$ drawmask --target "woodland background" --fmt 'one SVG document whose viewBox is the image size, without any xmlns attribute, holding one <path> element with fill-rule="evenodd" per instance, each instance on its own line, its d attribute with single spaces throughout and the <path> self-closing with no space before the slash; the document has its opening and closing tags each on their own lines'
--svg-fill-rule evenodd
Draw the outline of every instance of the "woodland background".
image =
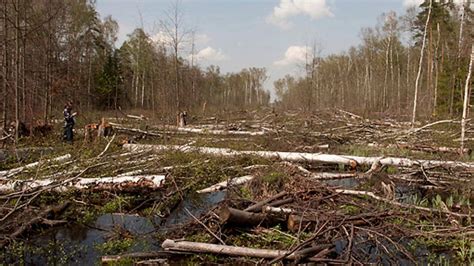
<svg viewBox="0 0 474 266">
<path fill-rule="evenodd" d="M 121 45 L 117 47 L 118 24 L 111 16 L 102 18 L 95 8 L 95 0 L 3 0 L 0 7 L 1 83 L 0 119 L 6 125 L 9 121 L 46 122 L 52 117 L 59 117 L 66 100 L 73 100 L 75 109 L 83 111 L 138 108 L 162 115 L 173 115 L 182 110 L 194 113 L 208 111 L 245 109 L 271 105 L 277 108 L 313 111 L 323 108 L 334 107 L 365 115 L 388 115 L 408 120 L 413 109 L 415 81 L 418 72 L 423 35 L 426 27 L 426 44 L 419 82 L 417 117 L 459 117 L 462 111 L 463 95 L 470 57 L 473 34 L 473 14 L 468 4 L 456 5 L 450 1 L 433 1 L 429 23 L 425 27 L 429 10 L 429 0 L 417 8 L 408 9 L 404 15 L 392 12 L 382 13 L 374 27 L 360 29 L 361 44 L 342 53 L 321 56 L 321 47 L 315 44 L 307 57 L 306 64 L 301 67 L 303 75 L 297 76 L 288 75 L 274 82 L 276 100 L 271 102 L 270 92 L 263 86 L 268 77 L 265 68 L 248 67 L 237 73 L 221 73 L 218 66 L 201 67 L 194 59 L 194 31 L 184 27 L 182 13 L 177 2 L 173 3 L 166 14 L 157 15 L 160 28 L 167 36 L 165 41 L 155 42 L 143 28 L 136 28 Z"/>
</svg>

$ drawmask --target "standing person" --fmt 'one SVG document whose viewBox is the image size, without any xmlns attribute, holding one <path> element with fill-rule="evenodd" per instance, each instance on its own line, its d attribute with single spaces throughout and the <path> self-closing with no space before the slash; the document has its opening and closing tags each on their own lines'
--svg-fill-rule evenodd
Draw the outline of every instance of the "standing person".
<svg viewBox="0 0 474 266">
<path fill-rule="evenodd" d="M 73 139 L 73 128 L 75 124 L 75 120 L 74 118 L 76 115 L 76 113 L 72 113 L 72 103 L 68 101 L 65 105 L 65 108 L 63 112 L 64 118 L 65 119 L 64 132 L 63 140 L 67 141 L 72 143 Z"/>
</svg>

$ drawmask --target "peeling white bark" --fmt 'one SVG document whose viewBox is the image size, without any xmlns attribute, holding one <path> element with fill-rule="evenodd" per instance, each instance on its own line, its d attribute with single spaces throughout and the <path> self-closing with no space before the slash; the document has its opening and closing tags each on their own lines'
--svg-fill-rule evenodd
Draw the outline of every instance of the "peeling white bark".
<svg viewBox="0 0 474 266">
<path fill-rule="evenodd" d="M 109 186 L 121 185 L 124 187 L 134 187 L 139 186 L 145 188 L 153 188 L 153 189 L 161 187 L 164 183 L 165 179 L 165 175 L 146 175 L 144 176 L 119 176 L 113 177 L 91 178 L 78 178 L 66 183 L 60 185 L 54 188 L 55 191 L 65 191 L 72 188 L 79 189 L 87 189 L 97 187 L 107 188 Z M 24 191 L 54 184 L 61 181 L 50 179 L 43 179 L 41 180 L 9 180 L 0 184 L 0 193 L 15 191 Z"/>
<path fill-rule="evenodd" d="M 0 178 L 6 178 L 11 177 L 23 171 L 23 170 L 33 168 L 38 166 L 42 163 L 61 162 L 69 160 L 71 157 L 70 153 L 65 155 L 61 156 L 51 159 L 43 161 L 40 161 L 28 164 L 27 165 L 16 168 L 11 169 L 2 171 L 0 171 Z"/>
<path fill-rule="evenodd" d="M 216 184 L 206 188 L 197 191 L 197 193 L 208 193 L 220 190 L 225 189 L 230 186 L 234 185 L 238 185 L 243 184 L 253 179 L 254 177 L 255 176 L 247 175 L 245 176 L 234 178 L 228 181 L 227 180 Z"/>
<path fill-rule="evenodd" d="M 185 152 L 196 152 L 213 155 L 231 157 L 235 156 L 248 155 L 258 156 L 270 159 L 277 159 L 285 161 L 296 161 L 317 162 L 338 164 L 351 165 L 367 165 L 371 166 L 374 162 L 380 161 L 380 165 L 387 165 L 405 167 L 419 166 L 428 167 L 440 166 L 453 167 L 474 168 L 474 163 L 470 163 L 455 161 L 423 160 L 410 159 L 406 158 L 388 157 L 383 158 L 377 157 L 366 157 L 346 155 L 339 155 L 315 153 L 286 152 L 268 151 L 240 151 L 224 148 L 199 147 L 170 145 L 158 145 L 136 144 L 125 144 L 123 148 L 130 151 L 151 151 L 158 152 L 174 150 Z"/>
</svg>

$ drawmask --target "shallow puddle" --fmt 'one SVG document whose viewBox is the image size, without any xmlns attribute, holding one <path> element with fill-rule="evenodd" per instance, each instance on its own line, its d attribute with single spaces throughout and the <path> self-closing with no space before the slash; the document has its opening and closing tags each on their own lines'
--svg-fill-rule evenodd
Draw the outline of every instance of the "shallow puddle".
<svg viewBox="0 0 474 266">
<path fill-rule="evenodd" d="M 162 219 L 157 216 L 153 218 L 124 214 L 104 214 L 98 217 L 95 222 L 87 226 L 76 224 L 53 228 L 44 232 L 25 242 L 27 246 L 17 248 L 23 254 L 8 254 L 6 263 L 16 264 L 17 263 L 35 265 L 65 265 L 93 265 L 98 264 L 109 248 L 107 242 L 113 241 L 119 232 L 128 236 L 131 244 L 125 248 L 125 252 L 146 252 L 160 249 L 160 243 L 153 237 L 154 233 L 159 231 L 163 232 L 180 224 L 186 223 L 194 219 L 185 211 L 187 210 L 197 217 L 205 213 L 225 198 L 226 192 L 216 192 L 207 194 L 199 194 L 182 201 L 161 226 Z"/>
</svg>

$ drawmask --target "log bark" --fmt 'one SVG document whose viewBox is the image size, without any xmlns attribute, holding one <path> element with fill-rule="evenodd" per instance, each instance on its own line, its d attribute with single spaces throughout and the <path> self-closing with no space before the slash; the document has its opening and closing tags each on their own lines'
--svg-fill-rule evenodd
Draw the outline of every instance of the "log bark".
<svg viewBox="0 0 474 266">
<path fill-rule="evenodd" d="M 249 226 L 258 225 L 266 221 L 268 217 L 265 214 L 248 212 L 228 207 L 221 207 L 217 213 L 222 224 L 229 224 Z"/>
<path fill-rule="evenodd" d="M 287 228 L 292 232 L 297 232 L 301 229 L 299 228 L 304 229 L 309 223 L 316 222 L 306 217 L 296 214 L 291 214 L 288 216 L 287 223 Z"/>
<path fill-rule="evenodd" d="M 400 143 L 385 145 L 374 143 L 369 143 L 368 145 L 369 147 L 386 148 L 401 148 L 416 151 L 428 152 L 433 153 L 445 153 L 466 154 L 471 154 L 472 150 L 468 148 L 464 148 L 442 147 L 425 146 L 417 145 L 412 145 L 405 143 Z"/>
<path fill-rule="evenodd" d="M 112 125 L 114 130 L 125 132 L 136 133 L 150 136 L 161 137 L 162 135 L 158 133 L 154 132 L 151 132 L 133 128 L 130 128 L 124 127 L 119 124 L 114 123 L 110 123 L 108 124 Z"/>
<path fill-rule="evenodd" d="M 263 206 L 262 209 L 263 213 L 274 213 L 285 214 L 289 214 L 294 212 L 294 210 L 290 208 L 275 207 L 269 206 Z"/>
<path fill-rule="evenodd" d="M 97 178 L 78 178 L 66 183 L 60 185 L 54 188 L 55 191 L 63 192 L 72 189 L 88 189 L 90 188 L 102 190 L 107 190 L 114 189 L 121 190 L 133 188 L 135 187 L 142 188 L 156 189 L 161 187 L 165 181 L 165 175 L 150 175 L 148 176 L 121 176 Z M 2 183 L 0 180 L 0 193 L 5 193 L 13 191 L 25 191 L 54 184 L 61 181 L 50 179 L 44 179 L 42 180 L 9 180 Z"/>
<path fill-rule="evenodd" d="M 246 131 L 226 130 L 217 130 L 196 128 L 192 128 L 182 127 L 181 126 L 177 128 L 177 131 L 184 132 L 200 134 L 221 135 L 240 135 L 257 136 L 261 136 L 266 134 L 266 132 L 264 131 Z"/>
<path fill-rule="evenodd" d="M 253 179 L 255 177 L 250 175 L 234 178 L 228 181 L 227 180 L 216 184 L 204 189 L 196 191 L 198 192 L 196 193 L 207 193 L 214 192 L 216 191 L 225 189 L 230 186 L 243 184 Z"/>
<path fill-rule="evenodd" d="M 28 164 L 27 165 L 12 169 L 1 171 L 0 172 L 0 178 L 7 178 L 15 175 L 23 171 L 23 170 L 32 168 L 36 167 L 42 163 L 61 162 L 69 160 L 71 157 L 70 153 L 65 155 L 61 156 L 51 159 L 43 161 L 40 161 Z"/>
<path fill-rule="evenodd" d="M 261 211 L 262 207 L 270 202 L 285 196 L 287 195 L 287 192 L 283 191 L 270 198 L 264 200 L 250 206 L 245 209 L 244 210 L 244 211 L 251 212 L 257 212 Z"/>
<path fill-rule="evenodd" d="M 271 259 L 276 258 L 283 255 L 289 251 L 283 250 L 276 250 L 262 249 L 223 245 L 212 244 L 197 242 L 181 241 L 177 241 L 166 239 L 162 244 L 162 248 L 166 250 L 182 251 L 198 253 L 211 253 L 225 255 L 248 257 Z M 295 254 L 293 253 L 286 257 L 288 259 L 295 259 Z"/>
<path fill-rule="evenodd" d="M 381 165 L 387 165 L 405 167 L 421 166 L 426 167 L 433 167 L 437 166 L 450 167 L 474 168 L 474 163 L 470 163 L 454 161 L 424 160 L 419 160 L 406 158 L 390 157 L 381 158 L 379 157 L 366 157 L 346 155 L 341 155 L 314 153 L 287 152 L 267 151 L 240 151 L 223 148 L 199 147 L 172 145 L 158 145 L 136 144 L 125 144 L 123 148 L 130 151 L 153 151 L 158 152 L 174 150 L 185 152 L 196 152 L 213 155 L 231 157 L 245 155 L 251 155 L 271 159 L 277 159 L 285 161 L 314 162 L 328 163 L 350 165 L 366 165 L 370 166 L 379 161 Z"/>
<path fill-rule="evenodd" d="M 309 178 L 318 180 L 322 180 L 341 179 L 352 178 L 356 178 L 360 175 L 356 173 L 335 173 L 325 172 L 321 172 L 319 173 L 312 173 L 309 177 Z"/>
</svg>

